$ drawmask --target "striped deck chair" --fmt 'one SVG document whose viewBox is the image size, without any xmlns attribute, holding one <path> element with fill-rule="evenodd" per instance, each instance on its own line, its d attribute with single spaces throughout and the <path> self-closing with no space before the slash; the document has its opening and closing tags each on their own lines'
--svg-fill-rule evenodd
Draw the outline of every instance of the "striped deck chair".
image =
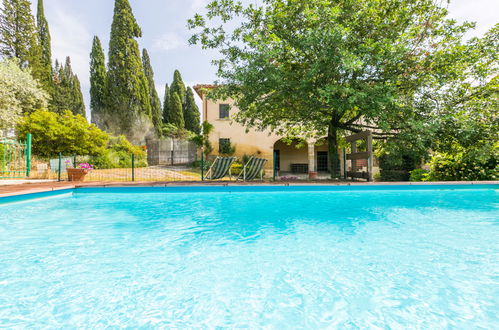
<svg viewBox="0 0 499 330">
<path fill-rule="evenodd" d="M 232 165 L 236 159 L 235 157 L 217 157 L 212 165 L 206 174 L 206 179 L 211 180 L 216 180 L 220 179 L 224 177 L 228 174 L 230 175 L 230 170 Z"/>
<path fill-rule="evenodd" d="M 250 181 L 254 179 L 259 175 L 261 180 L 263 180 L 263 169 L 268 160 L 265 159 L 253 157 L 245 164 L 245 165 L 242 172 L 240 174 L 237 179 L 237 180 L 241 179 L 244 181 Z"/>
</svg>

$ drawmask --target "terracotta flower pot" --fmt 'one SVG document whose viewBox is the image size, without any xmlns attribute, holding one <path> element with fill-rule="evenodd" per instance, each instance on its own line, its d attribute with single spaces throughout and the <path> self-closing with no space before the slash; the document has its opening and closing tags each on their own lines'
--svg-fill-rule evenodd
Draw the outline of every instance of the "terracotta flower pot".
<svg viewBox="0 0 499 330">
<path fill-rule="evenodd" d="M 85 176 L 90 172 L 88 169 L 70 168 L 67 169 L 68 176 L 68 180 L 71 181 L 84 181 Z"/>
<path fill-rule="evenodd" d="M 317 179 L 318 175 L 318 173 L 316 172 L 311 171 L 310 173 L 309 171 L 309 178 L 310 180 L 314 180 Z"/>
</svg>

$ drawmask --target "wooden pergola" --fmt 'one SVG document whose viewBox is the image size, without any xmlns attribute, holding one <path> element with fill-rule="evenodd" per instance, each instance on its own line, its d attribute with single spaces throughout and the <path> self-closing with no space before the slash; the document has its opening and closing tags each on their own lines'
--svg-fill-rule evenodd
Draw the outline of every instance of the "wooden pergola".
<svg viewBox="0 0 499 330">
<path fill-rule="evenodd" d="M 346 154 L 345 160 L 351 160 L 352 164 L 352 171 L 347 171 L 346 166 L 345 167 L 346 178 L 351 178 L 352 180 L 359 179 L 364 179 L 370 182 L 374 181 L 373 180 L 373 154 L 372 139 L 373 139 L 371 131 L 365 131 L 346 137 L 346 141 L 351 144 L 351 152 Z M 356 162 L 359 160 L 363 160 L 367 160 L 367 171 L 360 172 L 356 171 Z M 357 149 L 357 141 L 364 140 L 366 141 L 366 151 L 358 152 Z"/>
</svg>

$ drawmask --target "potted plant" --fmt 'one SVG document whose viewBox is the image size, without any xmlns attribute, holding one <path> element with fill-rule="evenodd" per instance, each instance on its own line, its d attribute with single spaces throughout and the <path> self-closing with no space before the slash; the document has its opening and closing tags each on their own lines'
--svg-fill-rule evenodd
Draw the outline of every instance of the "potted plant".
<svg viewBox="0 0 499 330">
<path fill-rule="evenodd" d="M 67 168 L 68 180 L 71 181 L 84 181 L 85 176 L 90 172 L 93 170 L 93 165 L 87 163 L 83 163 L 77 164 L 74 168 L 70 161 L 67 161 L 66 164 L 67 164 Z"/>
</svg>

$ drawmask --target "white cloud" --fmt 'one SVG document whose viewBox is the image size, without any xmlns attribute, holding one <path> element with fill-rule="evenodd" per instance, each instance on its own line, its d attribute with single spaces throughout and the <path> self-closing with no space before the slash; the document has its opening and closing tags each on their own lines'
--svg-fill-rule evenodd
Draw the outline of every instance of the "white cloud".
<svg viewBox="0 0 499 330">
<path fill-rule="evenodd" d="M 177 33 L 173 32 L 166 32 L 154 41 L 153 45 L 153 49 L 161 51 L 168 51 L 186 48 L 188 45 L 188 41 Z"/>
</svg>

